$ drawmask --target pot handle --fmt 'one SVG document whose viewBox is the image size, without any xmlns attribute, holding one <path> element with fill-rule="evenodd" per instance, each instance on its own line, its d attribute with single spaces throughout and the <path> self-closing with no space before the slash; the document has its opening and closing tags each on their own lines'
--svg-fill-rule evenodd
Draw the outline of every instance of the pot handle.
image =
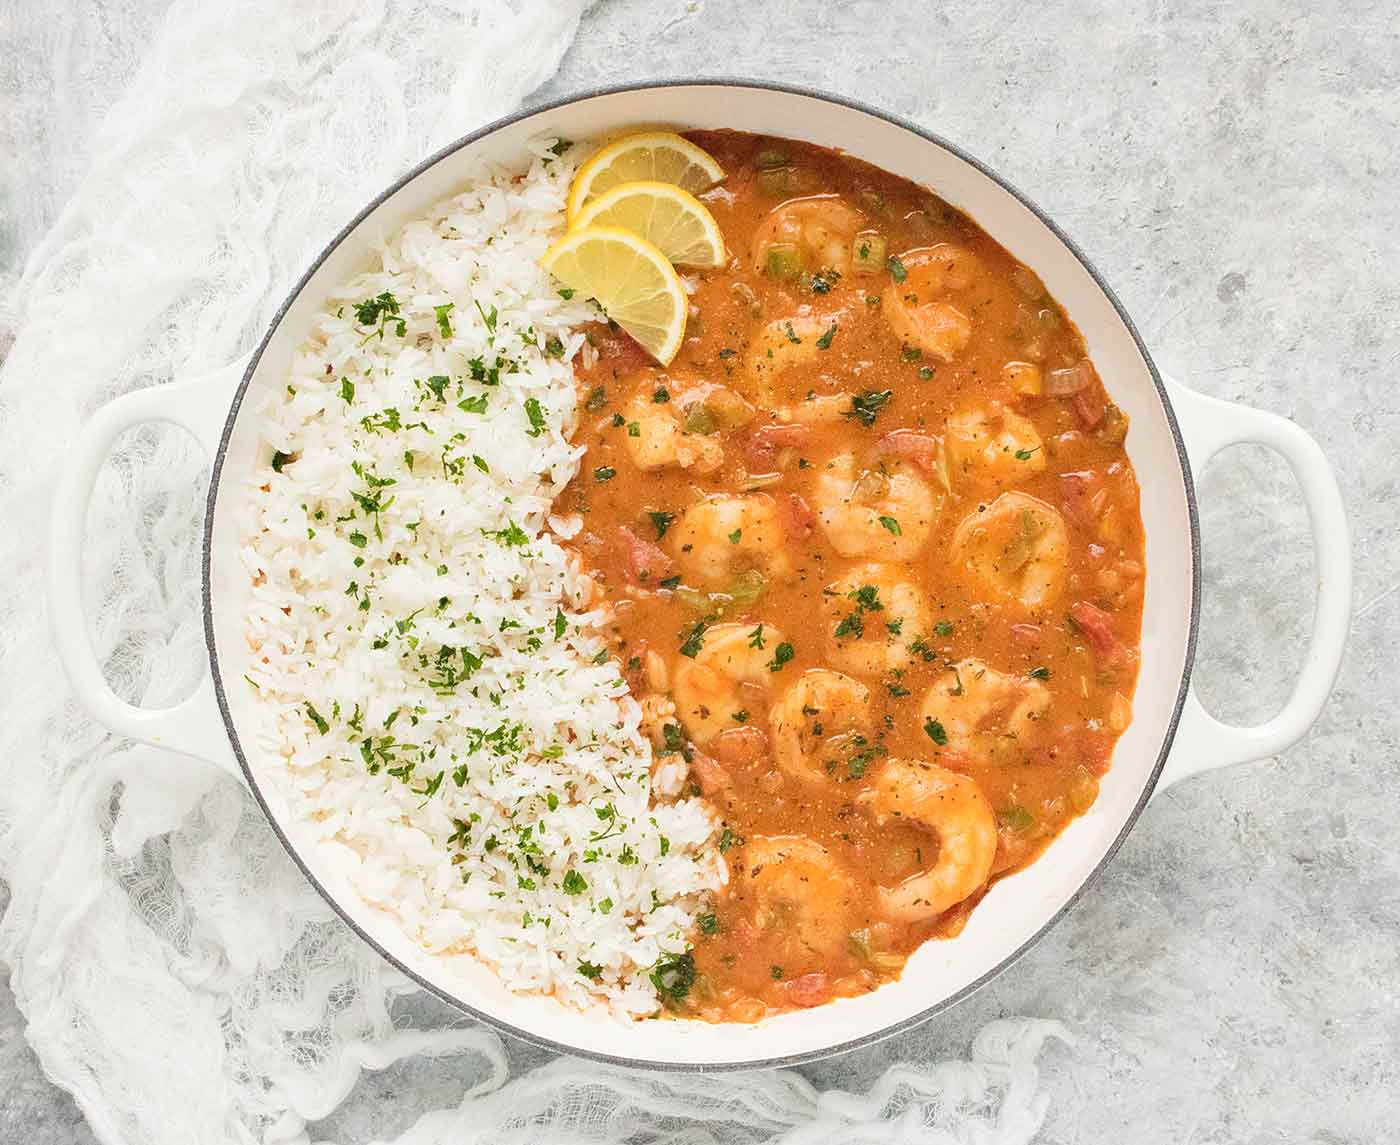
<svg viewBox="0 0 1400 1145">
<path fill-rule="evenodd" d="M 1340 666 L 1350 621 L 1352 593 L 1352 565 L 1344 503 L 1335 475 L 1317 442 L 1295 423 L 1278 415 L 1206 396 L 1167 379 L 1166 386 L 1182 432 L 1192 472 L 1199 476 L 1207 462 L 1225 447 L 1242 443 L 1259 443 L 1279 453 L 1288 463 L 1300 487 L 1309 515 L 1317 573 L 1317 595 L 1312 634 L 1297 682 L 1284 707 L 1267 722 L 1248 728 L 1222 723 L 1207 712 L 1191 685 L 1169 758 L 1155 790 L 1159 793 L 1182 779 L 1199 772 L 1267 757 L 1298 741 L 1317 719 L 1330 693 Z"/>
<path fill-rule="evenodd" d="M 83 427 L 58 480 L 49 526 L 47 562 L 48 604 L 52 633 L 59 657 L 79 700 L 94 718 L 117 734 L 208 761 L 242 780 L 242 775 L 222 728 L 222 718 L 207 665 L 194 692 L 179 704 L 165 709 L 143 709 L 122 701 L 106 682 L 92 649 L 83 612 L 81 557 L 88 506 L 99 469 L 119 433 L 142 422 L 166 421 L 192 432 L 211 457 L 216 453 L 227 412 L 225 397 L 244 367 L 240 364 L 185 382 L 157 386 L 126 394 L 100 409 Z"/>
</svg>

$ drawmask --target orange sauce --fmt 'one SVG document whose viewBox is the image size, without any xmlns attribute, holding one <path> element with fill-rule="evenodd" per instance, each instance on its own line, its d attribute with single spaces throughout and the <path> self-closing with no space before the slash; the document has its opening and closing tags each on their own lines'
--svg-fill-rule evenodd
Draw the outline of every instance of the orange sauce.
<svg viewBox="0 0 1400 1145">
<path fill-rule="evenodd" d="M 733 255 L 725 267 L 698 272 L 686 342 L 670 368 L 657 367 L 618 329 L 594 329 L 589 363 L 576 361 L 585 462 L 556 509 L 582 515 L 576 547 L 615 615 L 610 634 L 659 752 L 685 755 L 691 783 L 715 803 L 731 878 L 693 937 L 694 982 L 672 1008 L 708 1020 L 746 1020 L 876 988 L 925 940 L 956 934 L 990 883 L 1033 861 L 1072 818 L 1088 810 L 1131 709 L 1141 620 L 1144 544 L 1135 477 L 1123 447 L 1127 421 L 1107 397 L 1076 328 L 1035 277 L 969 219 L 926 190 L 845 156 L 806 145 L 727 132 L 692 134 L 728 174 L 705 198 Z M 950 796 L 880 803 L 882 775 L 897 789 L 896 760 L 927 776 L 970 778 L 991 825 L 983 865 L 954 849 Z M 899 890 L 944 863 L 977 882 L 951 906 L 915 895 L 895 910 Z"/>
</svg>

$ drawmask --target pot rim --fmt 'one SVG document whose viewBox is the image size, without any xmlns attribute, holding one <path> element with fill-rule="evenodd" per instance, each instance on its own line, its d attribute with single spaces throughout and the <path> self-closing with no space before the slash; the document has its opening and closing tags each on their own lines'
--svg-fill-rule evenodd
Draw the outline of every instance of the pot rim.
<svg viewBox="0 0 1400 1145">
<path fill-rule="evenodd" d="M 670 1072 L 727 1072 L 797 1066 L 876 1044 L 918 1026 L 969 997 L 1013 965 L 1075 906 L 1113 859 L 1154 793 L 1178 729 L 1195 662 L 1200 614 L 1201 576 L 1199 519 L 1193 477 L 1183 436 L 1163 380 L 1132 319 L 1101 273 L 1078 246 L 1042 208 L 1000 174 L 956 144 L 902 116 L 881 110 L 864 102 L 811 87 L 736 76 L 696 76 L 598 86 L 542 103 L 528 104 L 465 135 L 434 152 L 378 193 L 337 233 L 308 266 L 270 320 L 237 387 L 211 465 L 201 560 L 201 597 L 206 643 L 216 698 L 230 745 L 256 802 L 288 855 L 334 912 L 363 941 L 408 978 L 443 1001 L 496 1030 L 553 1052 L 625 1067 Z M 411 969 L 368 934 L 315 876 L 270 809 L 242 747 L 224 690 L 214 633 L 211 571 L 215 510 L 230 439 L 248 389 L 269 344 L 288 311 L 329 256 L 382 203 L 445 158 L 495 132 L 531 116 L 599 97 L 678 87 L 729 87 L 804 97 L 848 108 L 891 123 L 946 151 L 979 171 L 1026 207 L 1074 256 L 1110 303 L 1142 357 L 1154 385 L 1180 461 L 1190 534 L 1190 607 L 1181 680 L 1158 756 L 1139 798 L 1097 864 L 1061 905 L 1032 935 L 975 980 L 934 1003 L 876 1031 L 829 1046 L 776 1057 L 730 1061 L 674 1062 L 606 1053 L 564 1043 L 527 1031 L 469 1004 Z"/>
</svg>

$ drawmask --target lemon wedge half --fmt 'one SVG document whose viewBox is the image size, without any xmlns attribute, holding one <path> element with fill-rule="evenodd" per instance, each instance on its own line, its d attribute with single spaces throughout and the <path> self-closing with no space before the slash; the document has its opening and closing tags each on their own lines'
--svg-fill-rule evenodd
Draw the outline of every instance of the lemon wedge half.
<svg viewBox="0 0 1400 1145">
<path fill-rule="evenodd" d="M 724 171 L 708 153 L 678 134 L 670 132 L 641 132 L 625 136 L 604 147 L 582 165 L 575 176 L 567 201 L 567 219 L 572 226 L 586 202 L 623 183 L 644 180 L 673 184 L 693 194 L 713 186 L 724 178 Z"/>
<path fill-rule="evenodd" d="M 546 251 L 539 264 L 567 287 L 595 299 L 609 317 L 620 325 L 662 365 L 668 365 L 679 350 L 685 332 L 688 298 L 672 264 L 657 246 L 628 229 L 609 226 L 591 226 L 572 229 Z"/>
<path fill-rule="evenodd" d="M 674 264 L 702 268 L 718 267 L 725 262 L 725 246 L 719 226 L 710 211 L 690 193 L 673 184 L 654 181 L 636 181 L 619 185 L 588 202 L 578 214 L 574 227 L 617 226 L 634 232 L 653 244 Z"/>
</svg>

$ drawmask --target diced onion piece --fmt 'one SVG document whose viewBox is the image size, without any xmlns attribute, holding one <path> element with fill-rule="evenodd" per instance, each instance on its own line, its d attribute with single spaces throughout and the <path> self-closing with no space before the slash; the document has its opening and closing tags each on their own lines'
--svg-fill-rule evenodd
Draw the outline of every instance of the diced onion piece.
<svg viewBox="0 0 1400 1145">
<path fill-rule="evenodd" d="M 852 272 L 857 274 L 872 275 L 880 273 L 885 269 L 886 263 L 887 246 L 885 238 L 876 230 L 859 231 L 852 240 Z"/>
<path fill-rule="evenodd" d="M 740 574 L 729 588 L 731 604 L 737 608 L 745 608 L 756 602 L 766 588 L 766 579 L 760 571 L 753 569 Z"/>
<path fill-rule="evenodd" d="M 710 611 L 712 602 L 709 594 L 682 584 L 674 590 L 676 598 L 687 607 L 697 612 L 704 613 Z"/>
<path fill-rule="evenodd" d="M 1087 387 L 1094 379 L 1093 365 L 1087 360 L 1082 360 L 1071 367 L 1053 370 L 1045 376 L 1044 391 L 1051 397 L 1063 397 L 1075 394 Z"/>
<path fill-rule="evenodd" d="M 1021 361 L 1006 362 L 1002 369 L 1002 376 L 1007 385 L 1019 394 L 1035 396 L 1041 394 L 1044 388 L 1042 371 L 1038 365 Z"/>
</svg>

